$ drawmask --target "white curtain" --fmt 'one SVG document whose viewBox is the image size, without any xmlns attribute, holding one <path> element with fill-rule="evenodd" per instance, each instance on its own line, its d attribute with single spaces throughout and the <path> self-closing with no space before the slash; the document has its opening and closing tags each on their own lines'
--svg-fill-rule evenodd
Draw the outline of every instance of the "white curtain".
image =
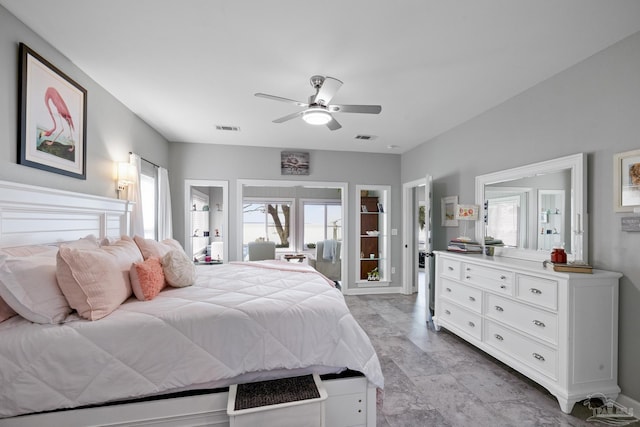
<svg viewBox="0 0 640 427">
<path fill-rule="evenodd" d="M 158 170 L 158 240 L 160 241 L 165 239 L 172 238 L 172 222 L 171 203 L 169 183 L 168 172 L 165 168 L 159 167 Z"/>
<path fill-rule="evenodd" d="M 137 235 L 144 236 L 143 212 L 141 190 L 141 157 L 131 152 L 129 162 L 134 167 L 135 181 L 128 186 L 128 198 L 133 204 L 133 208 L 131 218 L 131 229 L 130 234 L 133 236 Z"/>
</svg>

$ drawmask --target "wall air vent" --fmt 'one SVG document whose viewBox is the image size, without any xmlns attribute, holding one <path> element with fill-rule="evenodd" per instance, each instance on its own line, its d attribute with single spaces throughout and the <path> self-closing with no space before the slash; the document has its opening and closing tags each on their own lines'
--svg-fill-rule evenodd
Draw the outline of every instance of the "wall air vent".
<svg viewBox="0 0 640 427">
<path fill-rule="evenodd" d="M 218 130 L 225 131 L 230 131 L 239 132 L 240 130 L 240 128 L 236 126 L 232 126 L 216 125 L 216 129 Z"/>
<path fill-rule="evenodd" d="M 355 136 L 355 139 L 360 140 L 367 141 L 374 140 L 376 137 L 377 136 L 369 135 L 360 134 Z"/>
</svg>

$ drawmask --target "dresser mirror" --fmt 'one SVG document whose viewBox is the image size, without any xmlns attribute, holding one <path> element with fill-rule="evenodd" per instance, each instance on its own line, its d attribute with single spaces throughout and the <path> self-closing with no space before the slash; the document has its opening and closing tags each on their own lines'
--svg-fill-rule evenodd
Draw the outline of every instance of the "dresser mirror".
<svg viewBox="0 0 640 427">
<path fill-rule="evenodd" d="M 582 153 L 487 174 L 476 177 L 476 203 L 483 208 L 483 220 L 477 222 L 476 237 L 481 242 L 488 236 L 504 245 L 495 247 L 495 255 L 534 260 L 542 260 L 549 259 L 550 252 L 554 246 L 563 246 L 568 255 L 569 260 L 587 261 L 586 180 L 586 156 Z"/>
</svg>

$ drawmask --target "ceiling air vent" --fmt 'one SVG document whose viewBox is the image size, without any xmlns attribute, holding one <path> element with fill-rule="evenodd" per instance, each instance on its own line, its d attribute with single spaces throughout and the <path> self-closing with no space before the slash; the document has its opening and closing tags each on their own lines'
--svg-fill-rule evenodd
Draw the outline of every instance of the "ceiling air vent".
<svg viewBox="0 0 640 427">
<path fill-rule="evenodd" d="M 236 132 L 240 131 L 240 128 L 236 126 L 230 126 L 216 125 L 216 129 L 218 130 L 225 131 L 232 131 Z"/>
<path fill-rule="evenodd" d="M 355 136 L 355 139 L 359 140 L 368 141 L 372 140 L 376 138 L 376 136 L 370 135 L 366 135 L 360 134 Z"/>
</svg>

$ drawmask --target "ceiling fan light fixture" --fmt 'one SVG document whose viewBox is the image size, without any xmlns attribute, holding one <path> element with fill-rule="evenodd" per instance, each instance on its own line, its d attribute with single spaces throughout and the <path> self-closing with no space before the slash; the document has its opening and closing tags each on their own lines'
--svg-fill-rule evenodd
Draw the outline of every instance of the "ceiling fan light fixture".
<svg viewBox="0 0 640 427">
<path fill-rule="evenodd" d="M 311 108 L 304 112 L 302 117 L 305 122 L 312 125 L 325 125 L 333 119 L 330 113 L 323 109 L 319 108 Z"/>
</svg>

